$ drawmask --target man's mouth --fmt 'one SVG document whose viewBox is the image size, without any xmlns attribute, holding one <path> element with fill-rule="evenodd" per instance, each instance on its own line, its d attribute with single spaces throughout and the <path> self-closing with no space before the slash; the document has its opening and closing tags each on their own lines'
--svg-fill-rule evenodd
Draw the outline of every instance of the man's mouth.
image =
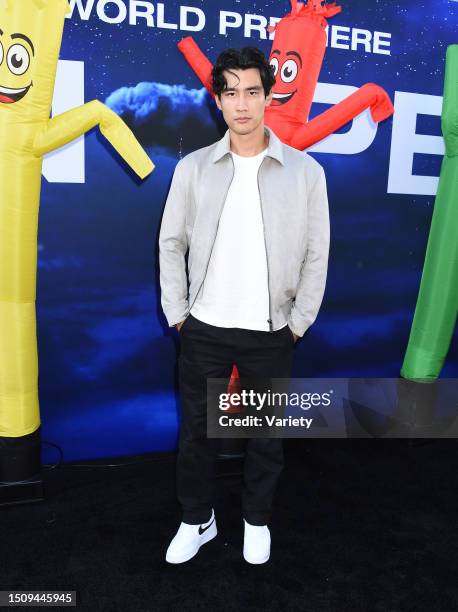
<svg viewBox="0 0 458 612">
<path fill-rule="evenodd" d="M 271 104 L 274 106 L 281 105 L 287 103 L 294 96 L 297 91 L 296 89 L 295 91 L 294 91 L 290 93 L 273 93 L 272 96 L 272 100 Z"/>
<path fill-rule="evenodd" d="M 12 104 L 22 99 L 27 93 L 32 85 L 32 82 L 29 86 L 22 88 L 18 89 L 14 89 L 0 86 L 0 103 L 5 104 Z"/>
</svg>

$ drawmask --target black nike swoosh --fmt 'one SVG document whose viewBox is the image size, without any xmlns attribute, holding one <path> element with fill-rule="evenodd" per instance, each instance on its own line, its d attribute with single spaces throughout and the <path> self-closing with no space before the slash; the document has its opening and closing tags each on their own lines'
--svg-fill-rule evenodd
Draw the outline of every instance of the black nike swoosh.
<svg viewBox="0 0 458 612">
<path fill-rule="evenodd" d="M 215 520 L 215 517 L 210 524 L 207 527 L 203 528 L 200 524 L 199 529 L 198 531 L 199 535 L 201 535 L 212 525 Z"/>
</svg>

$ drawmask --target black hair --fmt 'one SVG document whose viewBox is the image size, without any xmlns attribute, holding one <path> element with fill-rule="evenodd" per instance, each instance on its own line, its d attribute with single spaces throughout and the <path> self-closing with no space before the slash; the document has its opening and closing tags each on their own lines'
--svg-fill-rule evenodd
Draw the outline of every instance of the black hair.
<svg viewBox="0 0 458 612">
<path fill-rule="evenodd" d="M 240 49 L 230 48 L 223 51 L 218 57 L 214 65 L 212 72 L 212 87 L 214 94 L 220 97 L 222 93 L 227 87 L 227 82 L 223 71 L 230 71 L 235 69 L 239 69 L 243 70 L 251 68 L 255 68 L 259 70 L 265 96 L 269 94 L 275 82 L 274 68 L 269 64 L 261 50 L 255 47 L 244 47 Z"/>
</svg>

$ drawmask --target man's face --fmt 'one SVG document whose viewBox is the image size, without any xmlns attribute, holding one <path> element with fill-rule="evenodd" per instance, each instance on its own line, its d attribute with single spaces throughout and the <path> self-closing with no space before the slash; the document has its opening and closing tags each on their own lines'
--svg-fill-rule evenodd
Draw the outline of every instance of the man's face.
<svg viewBox="0 0 458 612">
<path fill-rule="evenodd" d="M 224 75 L 227 83 L 227 87 L 222 93 L 220 98 L 215 98 L 218 108 L 222 111 L 224 119 L 229 128 L 236 133 L 242 135 L 250 134 L 263 122 L 265 108 L 270 104 L 272 97 L 270 93 L 266 98 L 263 88 L 259 70 L 255 68 L 249 68 L 244 70 L 236 69 L 229 71 L 224 71 Z"/>
</svg>

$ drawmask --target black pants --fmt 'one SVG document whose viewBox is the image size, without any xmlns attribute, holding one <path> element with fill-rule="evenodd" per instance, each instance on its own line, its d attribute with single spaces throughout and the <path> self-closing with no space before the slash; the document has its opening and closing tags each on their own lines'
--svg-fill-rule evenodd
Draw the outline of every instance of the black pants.
<svg viewBox="0 0 458 612">
<path fill-rule="evenodd" d="M 206 415 L 207 405 L 207 378 L 225 378 L 229 381 L 233 364 L 237 365 L 240 377 L 266 377 L 289 378 L 291 374 L 294 340 L 291 330 L 288 326 L 273 332 L 218 327 L 207 324 L 189 315 L 180 330 L 181 348 L 179 359 L 179 375 L 182 415 L 177 464 L 177 495 L 183 509 L 183 521 L 192 524 L 204 523 L 209 520 L 214 502 L 216 467 L 216 457 L 221 439 L 207 437 Z M 242 515 L 250 524 L 263 525 L 268 522 L 271 512 L 273 498 L 278 479 L 284 465 L 282 438 L 250 438 L 246 440 L 242 500 Z"/>
</svg>

